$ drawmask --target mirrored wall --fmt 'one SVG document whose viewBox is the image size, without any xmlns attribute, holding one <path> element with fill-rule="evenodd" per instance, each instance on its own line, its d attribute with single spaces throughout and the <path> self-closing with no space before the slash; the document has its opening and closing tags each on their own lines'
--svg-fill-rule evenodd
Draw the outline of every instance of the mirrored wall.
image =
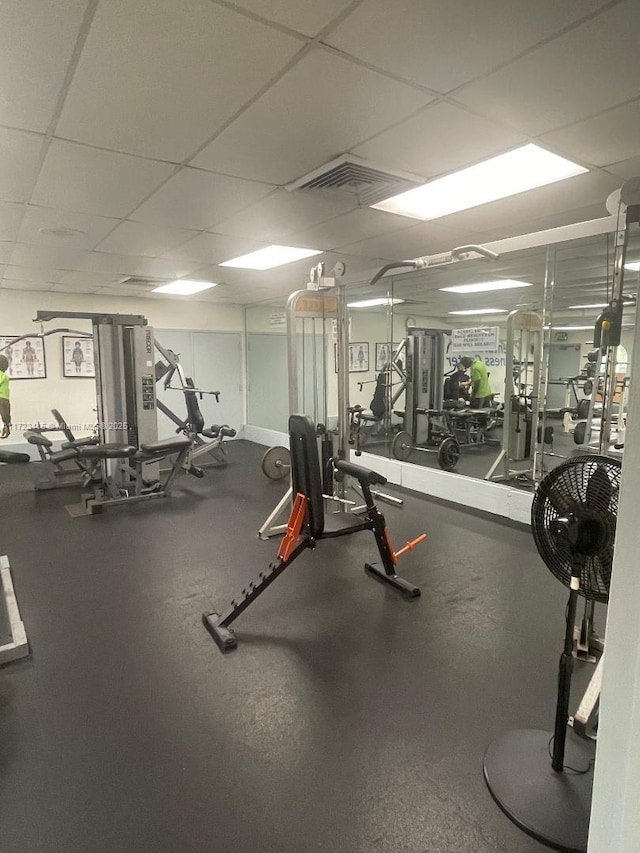
<svg viewBox="0 0 640 853">
<path fill-rule="evenodd" d="M 415 465 L 508 484 L 516 489 L 532 489 L 544 473 L 573 453 L 597 446 L 602 362 L 594 354 L 594 324 L 611 294 L 615 236 L 611 233 L 501 253 L 496 260 L 472 259 L 422 271 L 387 275 L 373 287 L 364 282 L 346 284 L 349 324 L 348 370 L 350 406 L 362 409 L 354 416 L 353 449 Z M 286 301 L 247 307 L 248 423 L 285 433 L 288 409 Z M 336 337 L 329 318 L 298 324 L 295 343 L 305 411 L 331 427 L 337 418 Z M 629 240 L 624 289 L 625 301 L 621 343 L 616 355 L 613 440 L 622 444 L 640 271 L 640 237 L 634 233 Z M 588 412 L 591 431 L 586 436 L 584 425 Z"/>
</svg>

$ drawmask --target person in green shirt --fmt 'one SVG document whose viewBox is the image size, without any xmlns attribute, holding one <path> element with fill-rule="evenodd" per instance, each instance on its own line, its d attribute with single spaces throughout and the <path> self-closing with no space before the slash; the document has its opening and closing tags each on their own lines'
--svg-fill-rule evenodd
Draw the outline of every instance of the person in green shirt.
<svg viewBox="0 0 640 853">
<path fill-rule="evenodd" d="M 9 361 L 5 355 L 0 354 L 0 417 L 3 423 L 3 429 L 0 438 L 5 439 L 10 435 L 11 429 L 11 413 L 8 370 L 9 366 Z"/>
<path fill-rule="evenodd" d="M 470 406 L 473 408 L 488 408 L 491 402 L 492 394 L 489 383 L 486 365 L 477 355 L 475 358 L 464 356 L 459 363 L 463 364 L 469 371 L 471 382 L 471 395 Z"/>
</svg>

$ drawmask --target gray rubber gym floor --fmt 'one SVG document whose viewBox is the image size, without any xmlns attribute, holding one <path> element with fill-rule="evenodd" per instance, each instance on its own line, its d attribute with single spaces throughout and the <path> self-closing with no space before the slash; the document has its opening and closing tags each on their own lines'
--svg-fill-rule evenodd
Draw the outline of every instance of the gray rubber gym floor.
<svg viewBox="0 0 640 853">
<path fill-rule="evenodd" d="M 34 494 L 30 484 L 34 466 L 0 467 L 0 553 L 9 554 L 19 603 L 32 648 L 32 657 L 0 669 L 0 852 L 5 853 L 307 853 L 324 850 L 339 853 L 527 853 L 544 849 L 512 826 L 493 802 L 482 780 L 482 755 L 493 737 L 513 727 L 551 727 L 566 594 L 539 559 L 529 532 L 407 494 L 404 509 L 384 508 L 396 546 L 424 530 L 430 539 L 400 563 L 401 573 L 422 586 L 422 598 L 407 601 L 363 573 L 363 562 L 375 556 L 374 538 L 367 533 L 320 543 L 316 552 L 303 555 L 236 623 L 239 650 L 223 657 L 201 624 L 201 611 L 224 606 L 274 556 L 277 545 L 257 540 L 256 531 L 285 487 L 268 482 L 260 472 L 261 447 L 235 441 L 225 470 L 209 470 L 204 480 L 181 478 L 171 499 L 109 511 L 91 518 L 71 519 L 62 507 L 76 496 L 73 490 Z"/>
</svg>

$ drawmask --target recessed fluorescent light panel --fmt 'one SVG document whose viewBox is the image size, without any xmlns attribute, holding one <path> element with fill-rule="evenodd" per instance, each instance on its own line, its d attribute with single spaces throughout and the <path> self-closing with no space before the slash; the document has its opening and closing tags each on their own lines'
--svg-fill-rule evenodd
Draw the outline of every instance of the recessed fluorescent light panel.
<svg viewBox="0 0 640 853">
<path fill-rule="evenodd" d="M 217 286 L 218 284 L 206 281 L 184 280 L 176 280 L 176 281 L 154 288 L 152 292 L 164 293 L 180 295 L 192 295 Z"/>
<path fill-rule="evenodd" d="M 449 175 L 442 177 L 373 205 L 377 209 L 422 220 L 431 220 L 556 182 L 589 171 L 583 167 L 533 144 L 527 144 L 516 149 Z"/>
<path fill-rule="evenodd" d="M 219 266 L 258 270 L 267 270 L 299 260 L 321 254 L 322 250 L 309 249 L 276 245 L 272 245 L 265 248 L 230 260 L 220 264 Z"/>
<path fill-rule="evenodd" d="M 396 304 L 402 303 L 406 300 L 399 298 L 382 297 L 378 298 L 372 298 L 349 303 L 347 307 L 352 308 L 361 308 L 382 306 L 389 307 Z"/>
<path fill-rule="evenodd" d="M 625 269 L 633 271 L 640 271 L 640 261 L 637 262 L 625 263 Z"/>
<path fill-rule="evenodd" d="M 482 282 L 477 283 L 453 286 L 444 288 L 440 288 L 441 291 L 457 293 L 474 293 L 529 287 L 533 284 L 517 280 L 503 279 L 502 280 Z"/>
<path fill-rule="evenodd" d="M 448 314 L 453 315 L 470 315 L 493 314 L 507 313 L 505 309 L 484 308 L 480 309 L 467 309 L 463 310 L 449 311 Z"/>
<path fill-rule="evenodd" d="M 593 303 L 595 304 L 573 305 L 567 307 L 571 310 L 578 309 L 596 309 L 608 307 L 607 306 L 608 303 Z"/>
</svg>

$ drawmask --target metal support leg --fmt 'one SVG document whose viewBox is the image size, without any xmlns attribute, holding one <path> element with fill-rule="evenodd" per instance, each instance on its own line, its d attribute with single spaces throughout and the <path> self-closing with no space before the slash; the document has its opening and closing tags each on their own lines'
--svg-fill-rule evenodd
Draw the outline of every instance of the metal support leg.
<svg viewBox="0 0 640 853">
<path fill-rule="evenodd" d="M 285 532 L 287 527 L 286 523 L 273 526 L 275 521 L 285 510 L 292 500 L 292 487 L 290 487 L 260 528 L 258 532 L 258 537 L 263 540 L 267 540 L 271 537 Z"/>
</svg>

